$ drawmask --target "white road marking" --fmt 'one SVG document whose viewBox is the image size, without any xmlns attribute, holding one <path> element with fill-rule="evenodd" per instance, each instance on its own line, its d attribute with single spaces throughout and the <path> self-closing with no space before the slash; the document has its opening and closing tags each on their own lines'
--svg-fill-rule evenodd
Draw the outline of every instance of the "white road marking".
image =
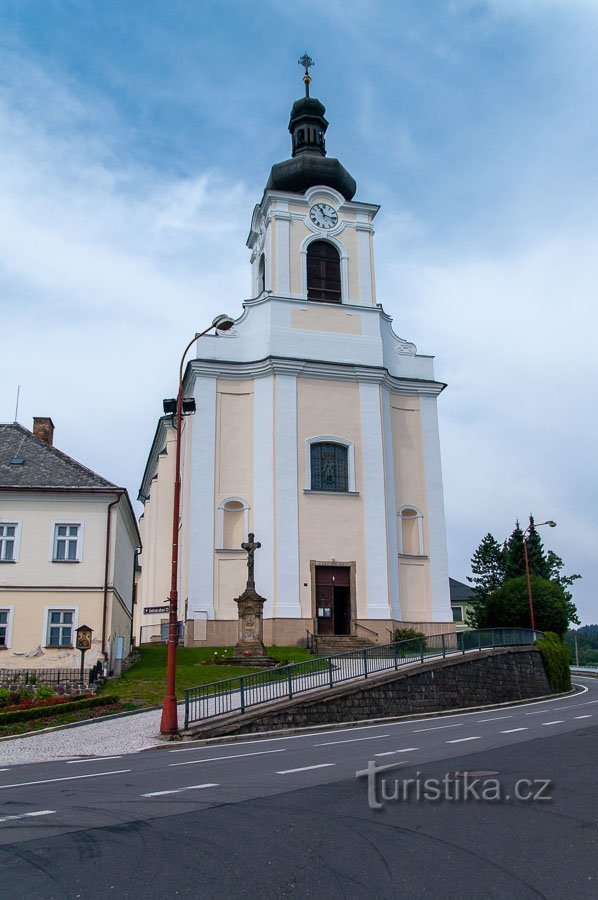
<svg viewBox="0 0 598 900">
<path fill-rule="evenodd" d="M 528 730 L 528 728 L 526 727 L 517 727 L 519 728 L 515 728 L 501 731 L 500 733 L 505 734 L 513 733 L 521 731 Z"/>
<path fill-rule="evenodd" d="M 0 772 L 7 772 L 12 770 L 9 768 L 2 768 L 1 767 Z"/>
<path fill-rule="evenodd" d="M 95 763 L 96 762 L 123 758 L 119 755 L 117 756 L 95 757 L 91 757 L 83 759 L 79 759 L 68 761 L 67 764 Z"/>
<path fill-rule="evenodd" d="M 452 744 L 456 743 L 481 739 L 481 736 L 473 736 L 471 737 L 467 737 L 465 738 L 450 740 L 446 742 Z"/>
<path fill-rule="evenodd" d="M 500 716 L 477 720 L 477 722 L 482 723 L 495 721 L 503 719 L 511 718 L 514 716 L 510 715 L 506 715 L 508 716 Z"/>
<path fill-rule="evenodd" d="M 276 774 L 282 775 L 311 770 L 318 769 L 326 767 L 332 767 L 336 765 L 335 763 L 324 763 L 315 765 L 279 771 L 278 770 Z"/>
<path fill-rule="evenodd" d="M 41 810 L 26 813 L 7 816 L 0 818 L 0 823 L 4 823 L 9 821 L 18 820 L 31 817 L 37 817 L 49 815 L 57 813 L 53 810 Z"/>
<path fill-rule="evenodd" d="M 541 723 L 541 725 L 546 726 L 557 724 L 561 724 L 565 721 L 563 720 L 554 720 L 556 721 L 544 722 L 546 723 Z"/>
<path fill-rule="evenodd" d="M 435 730 L 437 730 L 462 726 L 462 725 L 466 723 L 454 723 L 454 724 L 435 726 L 430 728 L 418 729 L 413 731 L 413 733 L 420 733 Z"/>
<path fill-rule="evenodd" d="M 0 790 L 20 787 L 59 782 L 92 778 L 127 773 L 131 771 L 131 769 L 126 769 L 124 770 L 116 770 L 108 772 L 95 773 L 82 775 L 56 778 L 14 784 L 0 785 Z"/>
<path fill-rule="evenodd" d="M 410 752 L 419 750 L 419 748 L 406 748 L 374 754 L 377 757 L 392 755 L 402 753 Z"/>
<path fill-rule="evenodd" d="M 220 785 L 216 783 L 206 783 L 204 784 L 194 785 L 176 789 L 145 793 L 140 796 L 150 798 L 160 796 L 170 795 L 192 790 L 198 790 L 217 787 Z"/>
<path fill-rule="evenodd" d="M 213 761 L 218 761 L 230 759 L 243 758 L 276 753 L 285 752 L 285 748 L 277 749 L 240 754 L 234 754 L 225 756 L 215 757 L 197 760 L 185 761 L 185 762 L 169 764 L 169 767 L 175 767 L 187 765 L 198 764 Z"/>
<path fill-rule="evenodd" d="M 375 739 L 387 738 L 391 736 L 387 734 L 373 736 L 365 737 L 349 739 L 345 739 L 338 741 L 333 741 L 321 743 L 312 746 L 318 747 L 355 742 L 367 741 Z"/>
<path fill-rule="evenodd" d="M 585 714 L 587 715 L 576 716 L 573 718 L 578 719 L 583 719 L 593 717 L 591 714 Z"/>
</svg>

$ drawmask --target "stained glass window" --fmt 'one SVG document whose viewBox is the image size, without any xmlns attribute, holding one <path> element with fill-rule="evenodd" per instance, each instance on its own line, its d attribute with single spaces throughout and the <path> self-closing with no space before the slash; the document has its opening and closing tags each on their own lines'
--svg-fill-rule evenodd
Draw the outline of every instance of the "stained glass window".
<svg viewBox="0 0 598 900">
<path fill-rule="evenodd" d="M 348 448 L 342 445 L 333 443 L 313 443 L 311 447 L 311 490 L 320 491 L 348 492 Z"/>
</svg>

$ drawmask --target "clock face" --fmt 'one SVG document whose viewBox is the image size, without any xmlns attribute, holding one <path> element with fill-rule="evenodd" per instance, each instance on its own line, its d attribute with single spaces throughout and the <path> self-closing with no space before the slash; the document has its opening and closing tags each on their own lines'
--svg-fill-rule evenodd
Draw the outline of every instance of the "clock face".
<svg viewBox="0 0 598 900">
<path fill-rule="evenodd" d="M 309 214 L 311 222 L 319 228 L 326 229 L 333 228 L 338 222 L 338 217 L 337 213 L 330 205 L 323 203 L 318 203 L 311 208 Z"/>
</svg>

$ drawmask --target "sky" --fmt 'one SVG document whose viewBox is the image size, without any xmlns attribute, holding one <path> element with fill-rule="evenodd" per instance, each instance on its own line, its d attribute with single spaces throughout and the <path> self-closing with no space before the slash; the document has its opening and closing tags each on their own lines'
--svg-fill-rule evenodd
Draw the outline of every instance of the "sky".
<svg viewBox="0 0 598 900">
<path fill-rule="evenodd" d="M 565 559 L 565 572 L 583 574 L 573 591 L 583 624 L 598 622 L 598 535 L 595 455 L 598 439 L 595 409 L 598 258 L 598 4 L 593 0 L 325 0 L 257 0 L 1 0 L 0 22 L 0 421 L 13 422 L 19 384 L 18 421 L 30 428 L 33 415 L 51 415 L 58 447 L 136 496 L 163 398 L 175 394 L 178 360 L 186 341 L 221 311 L 238 317 L 251 290 L 246 236 L 271 166 L 289 156 L 288 113 L 303 89 L 297 59 L 306 49 L 314 60 L 312 93 L 327 105 L 329 155 L 338 157 L 358 181 L 357 200 L 382 204 L 376 222 L 376 290 L 398 333 L 435 358 L 436 377 L 449 385 L 438 400 L 451 576 L 464 581 L 472 553 L 488 530 L 501 541 L 532 512 L 538 522 L 555 518 L 558 528 L 542 530 L 546 545 Z"/>
</svg>

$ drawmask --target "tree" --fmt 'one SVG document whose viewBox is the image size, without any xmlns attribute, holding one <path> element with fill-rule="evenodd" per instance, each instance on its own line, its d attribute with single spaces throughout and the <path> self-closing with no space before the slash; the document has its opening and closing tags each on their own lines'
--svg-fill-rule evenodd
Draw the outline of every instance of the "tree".
<svg viewBox="0 0 598 900">
<path fill-rule="evenodd" d="M 549 567 L 541 538 L 538 532 L 534 526 L 534 519 L 530 513 L 529 520 L 530 528 L 527 539 L 527 548 L 529 568 L 530 574 L 539 576 L 546 579 L 550 579 L 550 574 Z"/>
<path fill-rule="evenodd" d="M 514 627 L 529 628 L 531 624 L 528 589 L 526 576 L 522 575 L 508 580 L 487 598 L 481 617 L 480 627 Z M 531 575 L 531 582 L 536 629 L 553 632 L 563 637 L 567 629 L 569 618 L 567 603 L 562 586 L 554 582 L 536 575 Z"/>
<path fill-rule="evenodd" d="M 518 577 L 526 574 L 524 546 L 523 545 L 523 532 L 517 519 L 515 527 L 511 535 L 505 543 L 503 548 L 504 558 L 504 572 L 505 580 Z"/>
<path fill-rule="evenodd" d="M 560 573 L 564 565 L 562 558 L 549 549 L 547 555 L 547 560 L 548 578 L 552 581 L 558 584 L 563 588 L 568 607 L 569 621 L 579 625 L 580 621 L 577 615 L 577 611 L 573 601 L 572 593 L 569 589 L 574 583 L 574 582 L 582 577 L 580 574 L 564 575 Z"/>
<path fill-rule="evenodd" d="M 472 577 L 466 577 L 473 586 L 473 596 L 470 609 L 467 615 L 467 623 L 477 628 L 478 611 L 483 607 L 488 596 L 500 587 L 504 580 L 504 555 L 501 546 L 491 533 L 487 533 L 474 553 L 471 562 Z"/>
</svg>

